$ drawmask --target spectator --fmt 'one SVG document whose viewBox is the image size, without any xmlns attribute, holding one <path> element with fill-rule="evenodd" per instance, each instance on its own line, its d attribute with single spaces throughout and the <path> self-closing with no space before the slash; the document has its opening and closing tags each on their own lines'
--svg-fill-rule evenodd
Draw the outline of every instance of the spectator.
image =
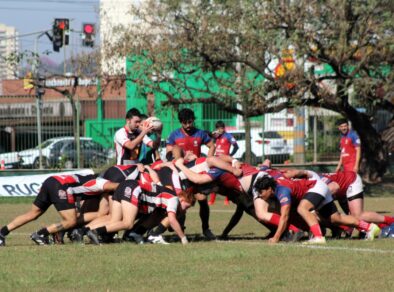
<svg viewBox="0 0 394 292">
<path fill-rule="evenodd" d="M 346 119 L 339 119 L 337 123 L 338 128 L 341 133 L 340 148 L 341 152 L 339 161 L 338 165 L 336 169 L 337 172 L 341 170 L 341 166 L 343 167 L 343 171 L 353 171 L 357 173 L 359 171 L 359 167 L 361 154 L 361 146 L 359 137 L 355 131 L 350 130 L 349 124 Z"/>
</svg>

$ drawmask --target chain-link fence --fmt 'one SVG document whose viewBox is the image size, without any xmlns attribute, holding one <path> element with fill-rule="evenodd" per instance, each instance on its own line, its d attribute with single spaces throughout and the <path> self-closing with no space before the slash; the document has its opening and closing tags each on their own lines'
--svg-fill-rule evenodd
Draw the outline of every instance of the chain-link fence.
<svg viewBox="0 0 394 292">
<path fill-rule="evenodd" d="M 37 115 L 38 102 L 30 96 L 16 98 L 0 98 L 0 159 L 2 167 L 9 168 L 40 168 L 40 155 L 42 168 L 57 168 L 98 167 L 114 162 L 113 138 L 115 131 L 124 125 L 124 117 L 126 110 L 126 99 L 122 98 L 101 101 L 93 100 L 82 100 L 76 103 L 74 110 L 68 99 L 41 102 L 41 117 Z M 339 157 L 339 133 L 335 125 L 339 114 L 317 108 L 304 108 L 300 111 L 289 110 L 250 119 L 251 127 L 251 141 L 252 163 L 261 162 L 265 158 L 270 158 L 275 163 L 298 162 L 312 162 L 337 161 Z M 197 115 L 196 126 L 211 132 L 215 130 L 215 124 L 219 119 L 225 122 L 227 129 L 238 141 L 239 149 L 235 156 L 244 160 L 246 147 L 244 124 L 242 117 L 224 112 L 215 105 L 204 104 L 199 107 L 193 107 Z M 161 112 L 166 111 L 171 112 L 172 122 L 164 121 L 163 141 L 170 132 L 180 126 L 176 117 L 176 111 L 171 108 L 160 108 Z M 41 147 L 36 146 L 41 139 Z"/>
</svg>

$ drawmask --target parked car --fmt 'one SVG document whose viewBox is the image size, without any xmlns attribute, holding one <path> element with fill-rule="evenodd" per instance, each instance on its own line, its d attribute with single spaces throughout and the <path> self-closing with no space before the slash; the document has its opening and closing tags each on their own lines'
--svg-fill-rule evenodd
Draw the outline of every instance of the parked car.
<svg viewBox="0 0 394 292">
<path fill-rule="evenodd" d="M 80 145 L 81 167 L 99 167 L 107 163 L 108 159 L 108 151 L 104 149 L 102 145 L 94 141 L 90 138 L 80 137 Z M 69 140 L 57 151 L 52 151 L 49 163 L 53 166 L 63 167 L 68 169 L 73 168 L 77 166 L 77 149 L 75 140 Z"/>
<path fill-rule="evenodd" d="M 251 160 L 252 164 L 257 164 L 262 162 L 262 158 L 263 150 L 264 148 L 264 156 L 266 159 L 270 159 L 272 163 L 282 163 L 290 158 L 289 149 L 287 142 L 278 132 L 274 131 L 264 131 L 264 140 L 261 129 L 251 129 Z M 246 146 L 245 139 L 246 135 L 244 130 L 229 130 L 228 133 L 232 134 L 237 141 L 239 148 L 237 152 L 235 153 L 234 158 L 245 161 L 246 155 Z M 206 155 L 208 152 L 208 148 L 204 145 L 201 152 Z"/>
<path fill-rule="evenodd" d="M 69 168 L 75 167 L 77 165 L 76 160 L 76 149 L 74 137 L 61 137 L 49 139 L 45 141 L 41 144 L 42 158 L 42 164 L 44 168 L 54 167 Z M 82 167 L 94 167 L 107 162 L 107 151 L 98 143 L 87 137 L 80 137 L 81 149 L 81 156 L 84 158 Z M 39 151 L 38 146 L 35 148 L 25 150 L 18 152 L 21 167 L 28 168 L 39 168 Z"/>
<path fill-rule="evenodd" d="M 21 166 L 21 159 L 18 154 L 18 152 L 7 152 L 5 153 L 1 153 L 0 156 L 0 163 L 4 163 L 5 168 L 8 169 L 13 169 L 20 168 Z"/>
</svg>

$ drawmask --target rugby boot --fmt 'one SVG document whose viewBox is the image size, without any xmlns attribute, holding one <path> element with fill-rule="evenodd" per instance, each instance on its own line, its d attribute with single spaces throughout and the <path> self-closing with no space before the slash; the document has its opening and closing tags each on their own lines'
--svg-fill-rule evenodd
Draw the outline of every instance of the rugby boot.
<svg viewBox="0 0 394 292">
<path fill-rule="evenodd" d="M 74 243 L 82 243 L 83 241 L 83 230 L 79 228 L 75 228 L 69 233 L 68 234 L 69 239 Z"/>
<path fill-rule="evenodd" d="M 86 234 L 91 241 L 91 243 L 96 245 L 100 245 L 100 243 L 97 232 L 94 228 L 93 230 L 88 230 Z"/>
<path fill-rule="evenodd" d="M 31 234 L 30 238 L 38 245 L 49 245 L 50 243 L 49 237 L 48 236 L 40 235 L 36 232 L 35 232 Z"/>
<path fill-rule="evenodd" d="M 153 235 L 149 235 L 147 239 L 147 242 L 154 244 L 161 244 L 168 245 L 169 243 L 163 239 L 162 235 L 155 236 Z"/>
<path fill-rule="evenodd" d="M 203 235 L 204 235 L 206 239 L 211 240 L 216 240 L 216 236 L 214 235 L 210 229 L 206 229 L 203 231 Z"/>
<path fill-rule="evenodd" d="M 0 234 L 0 246 L 5 246 L 5 237 L 4 236 Z"/>
<path fill-rule="evenodd" d="M 366 234 L 366 240 L 373 240 L 377 237 L 379 236 L 381 230 L 380 229 L 376 224 L 372 223 L 371 223 L 369 228 Z"/>
<path fill-rule="evenodd" d="M 122 238 L 125 241 L 131 242 L 135 242 L 137 244 L 144 244 L 144 240 L 143 236 L 137 233 L 133 232 L 125 232 Z"/>
<path fill-rule="evenodd" d="M 321 236 L 322 237 L 313 237 L 307 241 L 306 241 L 301 244 L 308 245 L 326 244 L 326 240 L 325 237 Z"/>
</svg>

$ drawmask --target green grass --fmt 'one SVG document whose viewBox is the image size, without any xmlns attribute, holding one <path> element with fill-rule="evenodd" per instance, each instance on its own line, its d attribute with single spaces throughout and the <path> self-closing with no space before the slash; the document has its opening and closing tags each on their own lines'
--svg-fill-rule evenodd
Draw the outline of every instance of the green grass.
<svg viewBox="0 0 394 292">
<path fill-rule="evenodd" d="M 201 290 L 208 291 L 351 291 L 359 290 L 368 291 L 392 291 L 392 284 L 390 272 L 394 264 L 394 240 L 378 240 L 371 242 L 356 240 L 331 240 L 324 248 L 312 248 L 294 244 L 271 245 L 260 239 L 268 232 L 246 214 L 230 235 L 236 239 L 226 242 L 212 242 L 196 241 L 185 247 L 176 242 L 168 246 L 156 245 L 136 245 L 128 243 L 93 246 L 89 244 L 81 245 L 68 243 L 62 246 L 35 246 L 29 239 L 29 234 L 42 226 L 57 221 L 57 213 L 51 208 L 46 215 L 10 234 L 7 238 L 7 246 L 0 249 L 0 291 L 152 291 L 156 290 L 163 291 Z M 211 207 L 211 226 L 216 235 L 220 233 L 231 216 L 234 205 L 227 207 L 220 198 L 215 205 Z M 13 204 L 9 201 L 0 200 L 0 225 L 5 224 L 15 216 L 29 209 L 30 203 Z M 366 199 L 366 208 L 385 213 L 394 214 L 394 198 L 390 197 Z M 186 231 L 191 238 L 200 233 L 200 221 L 198 217 L 198 206 L 189 211 L 186 223 Z"/>
</svg>

